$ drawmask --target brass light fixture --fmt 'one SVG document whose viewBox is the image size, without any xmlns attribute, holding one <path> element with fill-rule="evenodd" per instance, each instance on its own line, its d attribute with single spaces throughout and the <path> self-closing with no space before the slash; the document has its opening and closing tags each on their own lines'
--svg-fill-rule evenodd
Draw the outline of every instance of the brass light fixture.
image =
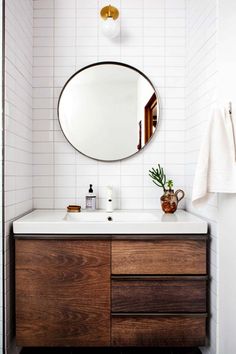
<svg viewBox="0 0 236 354">
<path fill-rule="evenodd" d="M 103 7 L 101 10 L 100 14 L 103 19 L 103 20 L 107 20 L 108 17 L 112 17 L 114 21 L 115 20 L 119 17 L 119 12 L 117 8 L 111 5 L 110 5 Z"/>
<path fill-rule="evenodd" d="M 102 26 L 102 30 L 104 35 L 109 38 L 113 38 L 117 37 L 120 31 L 119 25 L 119 21 L 117 21 L 117 20 L 119 16 L 119 10 L 115 7 L 111 5 L 110 5 L 103 7 L 100 12 L 101 17 L 103 20 Z"/>
</svg>

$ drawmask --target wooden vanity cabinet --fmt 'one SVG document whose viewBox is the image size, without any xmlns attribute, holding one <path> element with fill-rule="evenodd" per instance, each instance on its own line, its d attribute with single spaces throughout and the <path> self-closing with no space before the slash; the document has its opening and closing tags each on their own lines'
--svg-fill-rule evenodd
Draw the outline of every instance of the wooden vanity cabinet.
<svg viewBox="0 0 236 354">
<path fill-rule="evenodd" d="M 68 240 L 68 236 L 49 239 L 44 236 L 22 237 L 16 235 L 16 340 L 18 346 L 74 346 L 104 346 L 140 346 L 189 347 L 206 345 L 207 305 L 207 235 L 113 235 L 73 236 Z"/>
</svg>

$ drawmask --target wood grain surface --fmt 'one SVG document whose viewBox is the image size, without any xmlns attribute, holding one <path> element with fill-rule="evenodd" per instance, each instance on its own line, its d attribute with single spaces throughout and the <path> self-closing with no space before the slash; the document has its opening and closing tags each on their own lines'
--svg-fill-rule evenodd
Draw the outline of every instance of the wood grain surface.
<svg viewBox="0 0 236 354">
<path fill-rule="evenodd" d="M 181 347 L 202 346 L 205 345 L 205 333 L 206 319 L 204 316 L 200 317 L 170 316 L 150 316 L 146 315 L 142 316 L 133 316 L 113 316 L 112 321 L 112 346 L 136 346 L 140 347 L 145 346 L 159 346 L 168 347 L 172 346 Z"/>
<path fill-rule="evenodd" d="M 206 274 L 206 240 L 183 240 L 177 239 L 175 240 L 141 241 L 112 241 L 112 274 Z"/>
<path fill-rule="evenodd" d="M 16 340 L 18 346 L 106 346 L 110 345 L 110 241 L 98 241 L 94 242 L 77 240 L 16 240 Z"/>
<path fill-rule="evenodd" d="M 206 281 L 194 279 L 194 277 L 186 279 L 175 277 L 174 280 L 163 279 L 155 280 L 112 280 L 112 312 L 182 312 L 206 312 Z"/>
<path fill-rule="evenodd" d="M 16 340 L 18 346 L 29 347 L 106 347 L 113 346 L 156 347 L 187 347 L 204 345 L 206 336 L 206 292 L 207 285 L 206 248 L 207 242 L 206 237 L 184 239 L 179 235 L 158 239 L 143 239 L 143 234 L 141 239 L 125 240 L 115 239 L 111 240 L 93 239 L 16 239 Z"/>
</svg>

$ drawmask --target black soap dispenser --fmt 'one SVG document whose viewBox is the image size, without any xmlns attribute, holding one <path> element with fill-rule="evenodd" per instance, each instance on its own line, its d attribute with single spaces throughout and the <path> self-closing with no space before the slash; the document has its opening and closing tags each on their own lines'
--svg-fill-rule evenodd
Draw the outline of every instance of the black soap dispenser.
<svg viewBox="0 0 236 354">
<path fill-rule="evenodd" d="M 90 186 L 88 191 L 88 195 L 86 197 L 86 209 L 92 211 L 96 210 L 96 196 L 93 191 L 92 184 L 88 185 Z"/>
</svg>

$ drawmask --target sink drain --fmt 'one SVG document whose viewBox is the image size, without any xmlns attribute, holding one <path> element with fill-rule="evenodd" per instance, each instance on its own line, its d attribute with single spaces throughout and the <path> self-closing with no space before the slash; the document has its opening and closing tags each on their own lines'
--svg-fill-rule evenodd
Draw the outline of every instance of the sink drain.
<svg viewBox="0 0 236 354">
<path fill-rule="evenodd" d="M 112 221 L 113 220 L 111 216 L 108 216 L 107 219 L 108 221 Z"/>
</svg>

